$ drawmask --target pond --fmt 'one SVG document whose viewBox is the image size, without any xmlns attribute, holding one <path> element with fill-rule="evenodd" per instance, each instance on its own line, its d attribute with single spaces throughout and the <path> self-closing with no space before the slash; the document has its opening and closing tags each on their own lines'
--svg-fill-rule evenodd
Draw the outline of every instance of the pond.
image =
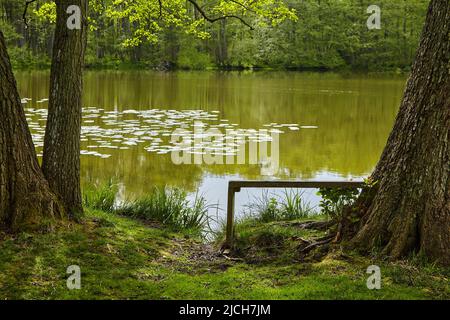
<svg viewBox="0 0 450 320">
<path fill-rule="evenodd" d="M 370 76 L 351 74 L 280 72 L 185 72 L 121 71 L 89 71 L 85 73 L 81 161 L 83 183 L 107 181 L 114 177 L 120 184 L 120 199 L 132 198 L 147 192 L 155 185 L 179 186 L 193 194 L 200 193 L 211 203 L 218 204 L 223 210 L 226 205 L 227 181 L 239 179 L 275 179 L 334 180 L 357 179 L 368 175 L 373 169 L 383 148 L 397 112 L 406 80 L 405 76 L 382 75 Z M 49 72 L 17 72 L 18 87 L 37 149 L 41 154 L 49 87 Z M 252 159 L 248 153 L 242 161 L 227 161 L 226 157 L 237 155 L 236 141 L 225 138 L 227 132 L 240 132 L 250 148 L 250 141 L 256 142 L 256 148 L 267 149 L 267 158 Z M 243 205 L 262 190 L 243 190 L 236 199 L 237 213 L 243 213 Z M 224 134 L 220 140 L 194 140 L 211 131 Z M 267 162 L 273 152 L 277 153 L 276 165 L 267 170 Z M 205 150 L 216 153 L 216 161 L 206 161 Z M 176 143 L 185 140 L 194 142 L 183 149 Z M 310 192 L 311 201 L 317 203 L 316 197 Z M 183 155 L 174 159 L 173 152 Z"/>
</svg>

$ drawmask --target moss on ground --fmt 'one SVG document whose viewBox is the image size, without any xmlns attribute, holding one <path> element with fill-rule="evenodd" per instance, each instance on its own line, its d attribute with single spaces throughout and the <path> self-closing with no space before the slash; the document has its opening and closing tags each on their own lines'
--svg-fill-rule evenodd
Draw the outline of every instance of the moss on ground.
<svg viewBox="0 0 450 320">
<path fill-rule="evenodd" d="M 253 260 L 243 255 L 242 261 L 219 255 L 216 249 L 186 235 L 173 233 L 157 225 L 150 225 L 134 220 L 98 211 L 88 211 L 82 224 L 72 224 L 48 234 L 20 234 L 13 237 L 5 234 L 0 235 L 0 299 L 450 299 L 449 281 L 450 271 L 430 265 L 418 266 L 409 262 L 388 263 L 334 250 L 319 261 L 299 262 L 295 260 L 295 248 L 298 238 L 316 237 L 321 235 L 276 223 L 261 225 L 251 225 L 241 229 L 240 244 L 242 248 L 251 246 Z M 382 290 L 367 290 L 366 285 L 366 267 L 372 264 L 380 265 L 382 273 Z M 66 270 L 69 265 L 79 265 L 81 269 L 81 290 L 68 290 L 66 286 Z M 262 247 L 258 253 L 258 245 Z"/>
</svg>

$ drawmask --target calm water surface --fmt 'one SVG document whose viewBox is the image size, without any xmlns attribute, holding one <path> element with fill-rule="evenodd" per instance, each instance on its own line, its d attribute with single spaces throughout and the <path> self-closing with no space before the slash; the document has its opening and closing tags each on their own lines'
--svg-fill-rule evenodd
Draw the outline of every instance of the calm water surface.
<svg viewBox="0 0 450 320">
<path fill-rule="evenodd" d="M 380 76 L 342 75 L 322 73 L 268 72 L 233 72 L 229 73 L 209 72 L 185 72 L 167 73 L 139 71 L 135 72 L 86 72 L 85 79 L 82 142 L 82 183 L 106 181 L 113 177 L 120 182 L 120 198 L 131 198 L 149 191 L 153 185 L 179 186 L 194 194 L 199 191 L 212 203 L 218 203 L 223 209 L 226 203 L 227 180 L 236 179 L 346 179 L 363 177 L 369 174 L 378 160 L 396 115 L 405 83 L 405 76 Z M 271 176 L 261 176 L 261 165 L 176 165 L 170 158 L 170 134 L 176 129 L 192 130 L 196 121 L 202 121 L 206 126 L 220 129 L 252 129 L 257 132 L 261 129 L 279 131 L 279 171 Z M 37 148 L 41 153 L 49 87 L 49 74 L 45 72 L 19 72 L 16 77 Z M 243 190 L 237 198 L 238 212 L 249 198 L 261 192 Z M 310 191 L 311 201 L 316 201 L 314 193 Z"/>
</svg>

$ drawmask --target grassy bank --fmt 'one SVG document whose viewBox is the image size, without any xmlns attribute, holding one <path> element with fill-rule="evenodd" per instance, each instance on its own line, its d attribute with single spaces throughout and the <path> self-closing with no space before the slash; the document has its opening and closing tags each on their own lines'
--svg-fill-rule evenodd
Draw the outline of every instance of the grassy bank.
<svg viewBox="0 0 450 320">
<path fill-rule="evenodd" d="M 335 250 L 317 261 L 299 262 L 293 249 L 300 238 L 314 237 L 318 235 L 294 227 L 298 221 L 247 224 L 240 227 L 239 246 L 243 248 L 251 248 L 251 254 L 242 255 L 232 259 L 218 254 L 215 248 L 187 235 L 170 231 L 157 223 L 150 224 L 127 217 L 89 209 L 81 224 L 71 224 L 59 227 L 50 234 L 21 234 L 14 236 L 2 234 L 0 241 L 0 299 L 7 299 L 330 299 L 450 299 L 449 277 L 450 272 L 433 266 L 409 262 L 386 263 Z M 367 290 L 366 285 L 366 267 L 372 264 L 380 265 L 382 274 L 382 290 Z M 68 290 L 66 286 L 66 268 L 70 265 L 79 265 L 81 269 L 81 290 Z"/>
</svg>

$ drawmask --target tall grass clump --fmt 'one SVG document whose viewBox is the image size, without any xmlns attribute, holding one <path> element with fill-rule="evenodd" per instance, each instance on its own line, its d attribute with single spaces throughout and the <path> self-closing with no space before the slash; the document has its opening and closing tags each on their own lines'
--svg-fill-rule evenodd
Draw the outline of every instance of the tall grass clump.
<svg viewBox="0 0 450 320">
<path fill-rule="evenodd" d="M 118 186 L 112 179 L 107 182 L 102 184 L 94 183 L 89 184 L 84 187 L 83 192 L 83 205 L 88 208 L 99 210 L 107 212 L 113 212 L 115 209 L 115 203 L 116 197 L 118 190 Z"/>
<path fill-rule="evenodd" d="M 165 226 L 171 228 L 176 231 L 189 231 L 195 233 L 200 233 L 203 229 L 209 225 L 209 221 L 208 210 L 217 206 L 209 205 L 204 197 L 197 195 L 193 200 L 189 200 L 186 192 L 178 188 L 156 187 L 149 193 L 135 200 L 124 201 L 119 204 L 116 200 L 118 189 L 118 185 L 111 180 L 103 184 L 94 183 L 86 185 L 83 190 L 83 203 L 85 207 L 148 221 L 159 222 Z"/>
<path fill-rule="evenodd" d="M 303 192 L 296 190 L 291 190 L 289 191 L 285 189 L 283 194 L 279 196 L 273 196 L 269 194 L 268 190 L 263 190 L 261 197 L 255 197 L 249 205 L 246 205 L 246 213 L 252 218 L 260 222 L 283 221 L 295 220 L 305 218 L 314 213 L 313 207 L 303 199 Z"/>
<path fill-rule="evenodd" d="M 280 203 L 283 220 L 293 220 L 298 219 L 305 218 L 313 214 L 314 214 L 314 210 L 312 206 L 306 201 L 303 198 L 304 193 L 297 190 L 289 190 L 289 191 L 285 189 L 283 194 L 281 203 Z"/>
<path fill-rule="evenodd" d="M 178 188 L 159 187 L 155 187 L 152 192 L 143 197 L 133 201 L 126 202 L 116 209 L 116 213 L 126 216 L 151 221 L 160 222 L 166 226 L 170 227 L 177 231 L 188 230 L 200 231 L 207 224 L 208 216 L 208 211 L 212 206 L 208 205 L 206 201 L 203 197 L 196 195 L 193 201 L 189 201 L 187 197 L 187 193 Z"/>
</svg>

